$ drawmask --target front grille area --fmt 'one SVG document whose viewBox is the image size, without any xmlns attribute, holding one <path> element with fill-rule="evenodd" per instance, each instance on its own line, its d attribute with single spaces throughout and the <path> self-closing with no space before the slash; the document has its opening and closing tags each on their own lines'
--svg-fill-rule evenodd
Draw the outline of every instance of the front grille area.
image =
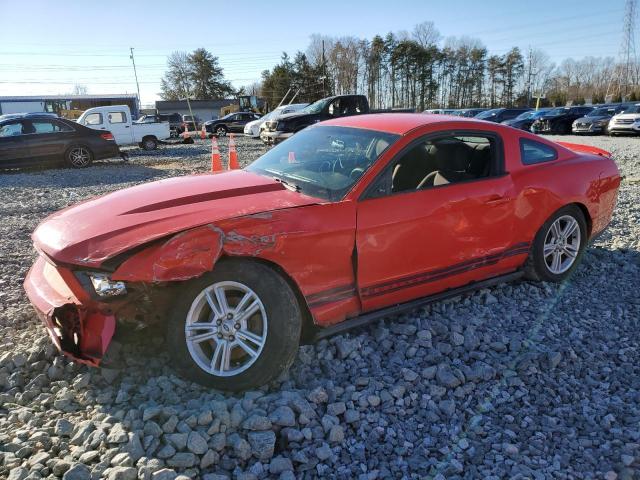
<svg viewBox="0 0 640 480">
<path fill-rule="evenodd" d="M 632 119 L 618 119 L 616 122 L 617 124 L 624 125 L 632 124 L 635 121 Z"/>
</svg>

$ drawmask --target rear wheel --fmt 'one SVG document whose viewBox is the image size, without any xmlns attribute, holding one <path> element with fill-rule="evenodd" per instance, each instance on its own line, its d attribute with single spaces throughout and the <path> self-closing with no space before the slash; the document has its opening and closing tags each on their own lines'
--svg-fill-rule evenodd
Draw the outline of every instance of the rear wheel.
<svg viewBox="0 0 640 480">
<path fill-rule="evenodd" d="M 94 157 L 92 151 L 88 147 L 80 145 L 76 145 L 69 148 L 65 155 L 65 159 L 68 164 L 74 168 L 84 168 L 90 165 Z"/>
<path fill-rule="evenodd" d="M 157 139 L 154 137 L 150 136 L 148 137 L 144 137 L 142 140 L 141 145 L 144 150 L 153 150 L 157 149 L 158 145 Z"/>
<path fill-rule="evenodd" d="M 587 240 L 586 222 L 582 211 L 576 205 L 569 205 L 558 210 L 541 228 L 535 238 L 527 267 L 528 277 L 533 279 L 554 282 L 560 282 L 566 279 L 578 265 L 581 259 Z"/>
<path fill-rule="evenodd" d="M 178 302 L 168 322 L 167 342 L 178 369 L 186 376 L 203 385 L 222 390 L 235 391 L 254 388 L 269 382 L 290 366 L 295 357 L 300 339 L 302 316 L 296 297 L 286 281 L 276 272 L 264 264 L 242 259 L 234 259 L 220 262 L 213 271 L 187 284 L 177 296 Z"/>
<path fill-rule="evenodd" d="M 218 136 L 226 136 L 227 134 L 227 129 L 225 126 L 221 125 L 215 128 L 215 134 Z"/>
</svg>

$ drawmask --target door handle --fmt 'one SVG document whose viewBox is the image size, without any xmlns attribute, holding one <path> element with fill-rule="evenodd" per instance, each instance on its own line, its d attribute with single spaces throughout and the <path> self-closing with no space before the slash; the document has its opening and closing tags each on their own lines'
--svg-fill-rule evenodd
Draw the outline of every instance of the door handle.
<svg viewBox="0 0 640 480">
<path fill-rule="evenodd" d="M 126 128 L 130 128 L 130 126 L 128 125 L 126 126 L 124 127 Z"/>
<path fill-rule="evenodd" d="M 505 203 L 511 201 L 511 198 L 499 195 L 496 194 L 489 197 L 489 198 L 485 203 L 488 205 L 497 205 Z"/>
</svg>

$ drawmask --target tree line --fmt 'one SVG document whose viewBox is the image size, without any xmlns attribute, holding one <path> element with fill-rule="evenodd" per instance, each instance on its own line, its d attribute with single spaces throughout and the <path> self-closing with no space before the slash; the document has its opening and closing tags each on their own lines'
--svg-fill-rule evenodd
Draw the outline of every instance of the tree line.
<svg viewBox="0 0 640 480">
<path fill-rule="evenodd" d="M 169 69 L 162 83 L 162 98 L 181 96 L 182 92 L 175 85 L 185 69 L 194 73 L 185 75 L 194 83 L 190 90 L 206 96 L 197 98 L 220 98 L 220 94 L 232 95 L 249 94 L 261 96 L 272 109 L 288 93 L 287 101 L 311 102 L 328 95 L 354 93 L 367 95 L 372 108 L 411 108 L 415 109 L 514 106 L 534 105 L 538 96 L 544 96 L 540 105 L 563 105 L 570 101 L 574 103 L 620 101 L 625 92 L 627 100 L 636 100 L 640 82 L 639 75 L 634 75 L 630 84 L 621 86 L 617 79 L 622 67 L 610 57 L 586 57 L 580 60 L 568 58 L 556 66 L 544 51 L 532 48 L 522 51 L 518 46 L 501 53 L 490 53 L 479 39 L 464 37 L 443 38 L 432 22 L 422 22 L 410 32 L 404 31 L 362 39 L 353 36 L 335 37 L 313 34 L 306 50 L 297 52 L 291 57 L 285 52 L 278 64 L 262 73 L 260 80 L 235 92 L 225 80 L 216 58 L 202 48 L 190 55 L 174 53 L 169 60 Z M 216 75 L 209 81 L 197 80 L 203 73 Z"/>
</svg>

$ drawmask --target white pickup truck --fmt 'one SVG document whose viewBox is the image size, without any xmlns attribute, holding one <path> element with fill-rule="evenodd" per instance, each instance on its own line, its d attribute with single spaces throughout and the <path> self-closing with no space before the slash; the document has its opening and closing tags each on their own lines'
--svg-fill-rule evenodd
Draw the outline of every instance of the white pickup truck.
<svg viewBox="0 0 640 480">
<path fill-rule="evenodd" d="M 155 123 L 132 123 L 130 108 L 126 105 L 115 105 L 113 106 L 97 107 L 88 109 L 78 118 L 77 122 L 89 128 L 110 131 L 114 137 L 115 141 L 119 146 L 132 145 L 137 145 L 146 150 L 155 150 L 160 140 L 164 140 L 170 138 L 170 130 L 168 122 Z"/>
</svg>

